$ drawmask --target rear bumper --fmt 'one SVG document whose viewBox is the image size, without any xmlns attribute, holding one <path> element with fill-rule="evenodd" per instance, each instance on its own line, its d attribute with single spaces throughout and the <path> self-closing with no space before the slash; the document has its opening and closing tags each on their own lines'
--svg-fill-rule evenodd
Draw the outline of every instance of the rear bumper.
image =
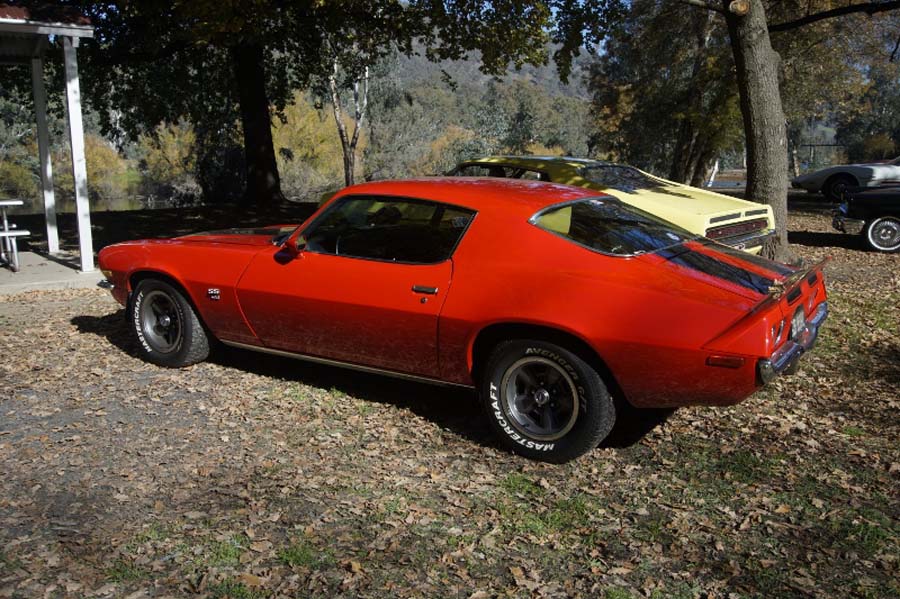
<svg viewBox="0 0 900 599">
<path fill-rule="evenodd" d="M 860 219 L 855 219 L 849 218 L 840 213 L 835 213 L 834 215 L 832 224 L 834 229 L 846 233 L 855 235 L 861 233 L 865 225 L 865 221 Z"/>
<path fill-rule="evenodd" d="M 783 373 L 791 374 L 795 372 L 799 366 L 799 360 L 802 355 L 814 347 L 820 327 L 827 317 L 828 313 L 827 302 L 822 302 L 811 317 L 807 320 L 805 328 L 796 338 L 787 341 L 767 359 L 759 359 L 757 366 L 758 377 L 764 385 L 777 376 Z"/>
</svg>

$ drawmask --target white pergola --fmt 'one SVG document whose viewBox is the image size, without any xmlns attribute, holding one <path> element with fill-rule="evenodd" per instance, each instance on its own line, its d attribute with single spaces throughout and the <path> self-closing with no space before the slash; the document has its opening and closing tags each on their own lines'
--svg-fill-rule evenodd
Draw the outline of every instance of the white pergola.
<svg viewBox="0 0 900 599">
<path fill-rule="evenodd" d="M 31 65 L 33 96 L 36 115 L 41 174 L 41 188 L 45 214 L 48 250 L 52 254 L 60 252 L 47 121 L 47 99 L 43 71 L 44 58 L 51 38 L 62 42 L 66 82 L 65 89 L 67 120 L 74 182 L 81 268 L 81 272 L 92 272 L 94 268 L 92 239 L 89 209 L 81 101 L 76 52 L 80 38 L 93 38 L 93 28 L 86 17 L 60 8 L 35 13 L 34 9 L 0 4 L 0 65 Z"/>
</svg>

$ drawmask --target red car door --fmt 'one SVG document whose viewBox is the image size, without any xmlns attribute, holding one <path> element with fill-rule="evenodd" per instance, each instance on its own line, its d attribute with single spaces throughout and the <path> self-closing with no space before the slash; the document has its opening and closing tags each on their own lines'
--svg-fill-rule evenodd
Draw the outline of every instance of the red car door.
<svg viewBox="0 0 900 599">
<path fill-rule="evenodd" d="M 438 317 L 451 283 L 452 263 L 449 257 L 472 217 L 472 213 L 425 202 L 386 202 L 371 198 L 345 198 L 306 229 L 299 254 L 276 248 L 256 255 L 238 284 L 237 293 L 241 308 L 254 332 L 266 346 L 281 350 L 430 377 L 439 376 L 437 347 Z"/>
</svg>

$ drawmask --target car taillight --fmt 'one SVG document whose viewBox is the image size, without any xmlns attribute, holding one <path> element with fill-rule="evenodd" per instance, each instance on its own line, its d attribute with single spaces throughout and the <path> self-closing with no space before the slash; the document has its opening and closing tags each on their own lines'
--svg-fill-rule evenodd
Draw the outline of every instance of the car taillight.
<svg viewBox="0 0 900 599">
<path fill-rule="evenodd" d="M 778 324 L 772 326 L 771 333 L 773 341 L 773 347 L 777 347 L 782 340 L 784 334 L 785 326 L 785 319 L 781 319 Z"/>
<path fill-rule="evenodd" d="M 721 239 L 754 232 L 768 228 L 768 219 L 762 218 L 733 224 L 710 228 L 706 230 L 706 237 L 714 240 Z"/>
</svg>

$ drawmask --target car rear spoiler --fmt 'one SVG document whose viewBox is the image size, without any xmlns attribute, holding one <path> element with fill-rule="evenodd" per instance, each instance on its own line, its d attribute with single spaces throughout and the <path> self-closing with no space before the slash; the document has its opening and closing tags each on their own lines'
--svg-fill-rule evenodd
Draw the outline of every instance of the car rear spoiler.
<svg viewBox="0 0 900 599">
<path fill-rule="evenodd" d="M 820 280 L 824 266 L 830 261 L 832 257 L 827 257 L 808 268 L 801 268 L 769 288 L 769 293 L 746 314 L 720 334 L 704 345 L 704 349 L 720 351 L 736 351 L 736 346 L 740 344 L 741 337 L 751 329 L 757 321 L 758 313 L 777 306 L 785 296 L 790 303 L 795 293 L 798 298 L 801 293 L 800 287 L 803 280 L 807 280 L 808 284 L 814 285 Z"/>
<path fill-rule="evenodd" d="M 814 274 L 818 277 L 823 271 L 826 264 L 832 260 L 831 256 L 828 256 L 808 268 L 804 269 L 799 269 L 781 281 L 776 281 L 769 289 L 769 294 L 750 312 L 752 313 L 760 311 L 773 303 L 779 302 L 782 297 L 787 295 L 789 300 L 792 293 L 799 289 L 799 285 L 802 280 L 811 278 Z"/>
</svg>

